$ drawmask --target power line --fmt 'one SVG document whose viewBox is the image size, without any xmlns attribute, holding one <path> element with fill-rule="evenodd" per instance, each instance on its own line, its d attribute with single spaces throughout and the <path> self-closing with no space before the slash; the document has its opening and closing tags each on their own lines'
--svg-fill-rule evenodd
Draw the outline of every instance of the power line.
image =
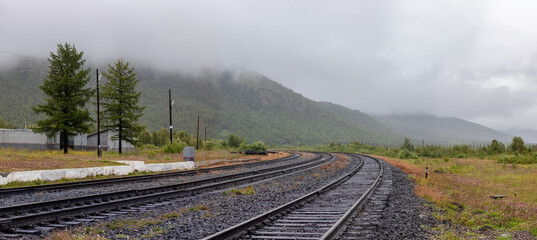
<svg viewBox="0 0 537 240">
<path fill-rule="evenodd" d="M 26 56 L 10 52 L 6 51 L 0 49 L 0 52 L 6 54 L 19 57 L 22 58 L 29 59 L 27 60 L 37 61 L 41 62 L 42 61 L 36 58 Z"/>
<path fill-rule="evenodd" d="M 0 53 L 2 53 L 14 56 L 28 60 L 30 60 L 37 63 L 42 63 L 43 61 L 37 58 L 26 56 L 19 54 L 14 53 L 3 50 L 0 49 Z M 49 72 L 40 70 L 39 69 L 38 73 L 43 74 L 43 73 L 46 74 Z M 11 67 L 9 66 L 2 64 L 3 67 Z"/>
</svg>

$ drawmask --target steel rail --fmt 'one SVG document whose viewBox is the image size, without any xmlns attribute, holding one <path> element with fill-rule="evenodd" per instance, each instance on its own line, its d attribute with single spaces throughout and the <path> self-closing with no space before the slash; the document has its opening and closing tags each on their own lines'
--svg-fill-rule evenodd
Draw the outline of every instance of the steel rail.
<svg viewBox="0 0 537 240">
<path fill-rule="evenodd" d="M 219 232 L 213 234 L 202 239 L 204 240 L 223 239 L 229 239 L 240 236 L 247 230 L 272 218 L 289 211 L 294 208 L 304 203 L 309 201 L 326 192 L 349 179 L 361 169 L 364 164 L 362 160 L 358 166 L 350 172 L 326 185 L 299 198 L 285 204 L 281 206 L 268 211 L 262 214 L 240 223 Z"/>
<path fill-rule="evenodd" d="M 337 222 L 320 238 L 323 240 L 334 239 L 340 235 L 346 225 L 353 215 L 357 212 L 360 207 L 378 185 L 382 177 L 383 169 L 383 164 L 378 159 L 363 155 L 362 156 L 370 158 L 376 161 L 380 165 L 380 170 L 378 175 L 374 182 L 367 190 L 353 205 L 343 216 L 339 218 Z"/>
<path fill-rule="evenodd" d="M 288 168 L 315 161 L 321 158 L 321 154 L 307 161 L 294 163 L 281 166 L 258 170 L 232 174 L 188 182 L 167 185 L 156 187 L 152 187 L 141 189 L 127 190 L 105 193 L 88 195 L 84 196 L 47 201 L 30 203 L 10 206 L 0 208 L 0 217 L 4 217 L 22 212 L 40 211 L 42 209 L 48 209 L 66 207 L 75 204 L 85 204 L 94 201 L 104 199 L 113 199 L 129 197 L 134 195 L 136 196 L 160 192 L 183 189 L 194 186 L 198 186 L 210 183 L 257 174 Z"/>
<path fill-rule="evenodd" d="M 189 176 L 212 171 L 235 169 L 245 167 L 252 167 L 260 165 L 269 164 L 295 159 L 301 156 L 303 154 L 297 153 L 278 159 L 257 162 L 245 163 L 224 166 L 183 171 L 178 171 L 161 173 L 144 175 L 137 176 L 117 177 L 105 179 L 80 181 L 65 183 L 50 184 L 33 186 L 10 188 L 0 188 L 0 194 L 17 194 L 48 190 L 61 190 L 84 187 L 91 187 L 108 184 L 113 184 L 137 181 L 142 181 L 155 179 L 168 177 Z"/>
<path fill-rule="evenodd" d="M 17 213 L 13 210 L 23 211 L 27 214 L 12 216 L 0 220 L 0 230 L 8 230 L 17 227 L 27 226 L 33 224 L 61 219 L 64 218 L 78 216 L 85 214 L 108 210 L 119 209 L 119 208 L 153 201 L 161 201 L 173 198 L 187 196 L 203 192 L 251 182 L 258 181 L 315 167 L 332 160 L 322 154 L 310 160 L 305 164 L 297 165 L 297 163 L 285 165 L 289 168 L 277 167 L 277 170 L 271 171 L 258 170 L 250 172 L 244 177 L 187 189 L 166 191 L 157 193 L 151 192 L 141 196 L 139 190 L 131 191 L 131 193 L 121 198 L 117 196 L 101 196 L 93 198 L 82 197 L 80 201 L 69 201 L 72 199 L 53 201 L 55 205 L 51 205 L 46 203 L 34 203 L 36 205 L 46 209 L 45 212 L 40 212 L 38 207 L 27 207 L 30 205 L 20 205 L 13 207 L 0 209 L 0 213 L 8 212 Z M 95 204 L 94 201 L 100 201 Z"/>
</svg>

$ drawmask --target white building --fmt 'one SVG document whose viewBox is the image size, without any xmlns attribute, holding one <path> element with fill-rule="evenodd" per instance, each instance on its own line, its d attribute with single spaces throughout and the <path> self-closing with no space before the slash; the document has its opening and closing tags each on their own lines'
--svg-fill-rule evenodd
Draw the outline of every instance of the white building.
<svg viewBox="0 0 537 240">
<path fill-rule="evenodd" d="M 59 133 L 53 137 L 49 138 L 45 134 L 35 133 L 31 130 L 23 129 L 0 129 L 0 147 L 26 148 L 29 149 L 60 149 L 60 135 Z"/>
<path fill-rule="evenodd" d="M 100 132 L 101 149 L 104 151 L 109 150 L 119 151 L 119 140 L 113 140 L 110 138 L 114 135 L 112 131 L 106 130 Z M 97 132 L 87 135 L 86 142 L 86 148 L 93 149 L 97 149 L 98 145 L 97 144 Z M 132 144 L 128 142 L 123 140 L 122 143 L 122 151 L 132 151 L 136 148 Z M 81 139 L 81 143 L 85 142 L 83 141 L 85 140 Z"/>
<path fill-rule="evenodd" d="M 60 135 L 59 133 L 54 136 L 49 138 L 45 134 L 35 133 L 31 130 L 21 129 L 0 129 L 0 147 L 24 148 L 27 149 L 61 149 Z M 91 134 L 82 134 L 68 138 L 68 145 L 76 150 L 97 150 L 97 133 L 93 133 Z M 101 131 L 101 146 L 102 150 L 113 150 L 117 151 L 119 148 L 119 140 L 111 140 L 112 135 L 110 131 Z M 135 149 L 133 145 L 125 141 L 122 141 L 122 151 L 131 151 Z"/>
</svg>

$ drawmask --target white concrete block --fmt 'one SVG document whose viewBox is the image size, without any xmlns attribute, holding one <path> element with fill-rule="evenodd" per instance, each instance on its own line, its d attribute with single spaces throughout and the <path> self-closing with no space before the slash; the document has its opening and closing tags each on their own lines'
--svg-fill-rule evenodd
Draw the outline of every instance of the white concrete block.
<svg viewBox="0 0 537 240">
<path fill-rule="evenodd" d="M 56 169 L 54 170 L 43 170 L 41 173 L 41 180 L 48 180 L 52 181 L 61 179 L 65 177 L 66 177 L 66 171 L 63 169 Z"/>
<path fill-rule="evenodd" d="M 194 162 L 190 161 L 186 161 L 188 162 L 178 162 L 170 163 L 150 164 L 146 164 L 146 166 L 145 170 L 148 171 L 156 171 L 154 172 L 161 171 L 169 171 L 176 170 L 193 169 L 194 167 Z"/>
<path fill-rule="evenodd" d="M 0 175 L 0 185 L 4 185 L 9 183 L 7 176 L 6 177 L 2 175 Z"/>
<path fill-rule="evenodd" d="M 131 166 L 114 166 L 113 169 L 113 174 L 116 175 L 120 176 L 127 175 L 133 171 Z"/>
<path fill-rule="evenodd" d="M 42 171 L 45 171 L 43 170 L 36 170 L 34 171 L 26 171 L 12 172 L 9 176 L 8 174 L 8 178 L 10 182 L 17 181 L 21 181 L 21 182 L 25 181 L 29 181 L 40 180 L 41 178 Z"/>
<path fill-rule="evenodd" d="M 76 178 L 84 178 L 89 176 L 104 175 L 114 175 L 123 176 L 135 171 L 152 171 L 156 172 L 188 169 L 192 169 L 195 167 L 193 161 L 169 163 L 151 164 L 146 164 L 142 161 L 117 161 L 129 165 L 119 166 L 98 167 L 86 168 L 60 169 L 48 170 L 22 171 L 6 173 L 0 174 L 0 185 L 4 185 L 10 182 L 17 181 L 21 181 L 48 180 L 52 181 L 67 178 L 71 179 Z"/>
<path fill-rule="evenodd" d="M 124 160 L 120 160 L 118 161 L 114 161 L 116 162 L 129 165 L 130 166 L 131 166 L 133 171 L 144 171 L 145 169 L 145 165 L 144 161 L 134 161 Z"/>
<path fill-rule="evenodd" d="M 65 178 L 71 179 L 76 178 L 82 178 L 87 177 L 87 172 L 85 168 L 79 168 L 75 169 L 63 169 L 65 176 Z"/>
</svg>

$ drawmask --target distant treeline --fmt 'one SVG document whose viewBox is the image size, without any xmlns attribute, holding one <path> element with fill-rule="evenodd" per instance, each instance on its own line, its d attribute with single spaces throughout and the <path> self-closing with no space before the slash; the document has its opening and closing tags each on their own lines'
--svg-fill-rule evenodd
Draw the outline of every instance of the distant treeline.
<svg viewBox="0 0 537 240">
<path fill-rule="evenodd" d="M 509 145 L 505 145 L 504 143 L 494 140 L 489 144 L 474 148 L 470 145 L 452 145 L 448 146 L 428 145 L 423 145 L 415 146 L 407 139 L 399 146 L 393 146 L 389 147 L 368 145 L 357 142 L 352 142 L 348 144 L 332 143 L 326 145 L 310 146 L 304 145 L 298 146 L 299 150 L 313 151 L 336 152 L 374 154 L 405 159 L 431 158 L 436 159 L 463 158 L 468 158 L 493 159 L 500 163 L 509 164 L 530 164 L 537 163 L 537 145 L 527 146 L 521 137 L 514 137 Z M 297 147 L 293 146 L 286 146 L 281 149 L 296 149 Z"/>
</svg>

